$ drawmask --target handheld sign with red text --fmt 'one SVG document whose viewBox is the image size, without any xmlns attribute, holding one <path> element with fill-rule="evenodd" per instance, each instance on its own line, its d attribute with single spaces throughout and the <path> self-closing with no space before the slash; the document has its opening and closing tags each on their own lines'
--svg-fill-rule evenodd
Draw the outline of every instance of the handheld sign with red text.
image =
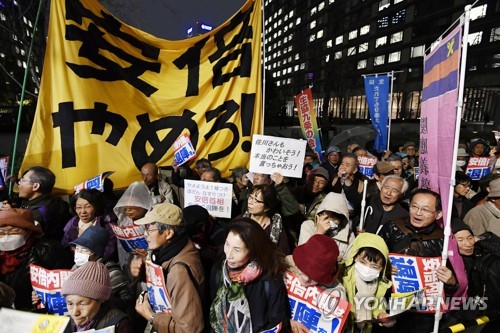
<svg viewBox="0 0 500 333">
<path fill-rule="evenodd" d="M 168 295 L 162 267 L 153 263 L 147 259 L 146 264 L 146 279 L 148 294 L 149 301 L 152 308 L 154 312 L 158 312 L 171 313 L 171 303 L 169 295 Z"/>
<path fill-rule="evenodd" d="M 120 242 L 125 251 L 132 252 L 137 249 L 148 250 L 148 244 L 144 236 L 144 226 L 119 226 L 115 224 L 111 223 L 111 227 L 117 238 Z"/>
<path fill-rule="evenodd" d="M 490 166 L 491 158 L 489 157 L 470 157 L 467 166 L 466 170 L 466 174 L 473 180 L 478 180 L 490 173 Z"/>
<path fill-rule="evenodd" d="M 174 158 L 178 166 L 180 166 L 189 161 L 193 159 L 197 156 L 195 150 L 188 134 L 184 133 L 174 142 Z"/>
<path fill-rule="evenodd" d="M 74 270 L 65 270 L 61 269 L 55 270 L 49 270 L 39 266 L 31 264 L 30 267 L 30 278 L 33 289 L 39 296 L 43 305 L 49 314 L 67 315 L 68 313 L 65 300 L 61 293 L 62 284 L 70 277 Z"/>
<path fill-rule="evenodd" d="M 336 333 L 341 332 L 348 318 L 351 305 L 340 297 L 340 293 L 336 291 L 329 293 L 317 286 L 303 286 L 296 275 L 288 271 L 285 274 L 285 282 L 288 294 L 291 312 L 291 319 L 300 322 L 308 328 L 309 332 L 314 332 L 323 333 L 321 332 Z"/>
<path fill-rule="evenodd" d="M 364 175 L 370 179 L 374 179 L 374 165 L 378 162 L 377 158 L 366 156 L 360 156 L 358 157 L 359 167 L 359 171 Z"/>
<path fill-rule="evenodd" d="M 436 271 L 441 265 L 441 257 L 418 257 L 391 253 L 389 257 L 392 265 L 398 269 L 398 274 L 392 275 L 393 289 L 395 293 L 404 293 L 424 289 L 423 297 L 419 299 L 415 299 L 417 312 L 428 313 L 435 313 L 438 299 L 438 288 L 439 282 Z M 444 293 L 440 296 L 444 297 Z"/>
</svg>

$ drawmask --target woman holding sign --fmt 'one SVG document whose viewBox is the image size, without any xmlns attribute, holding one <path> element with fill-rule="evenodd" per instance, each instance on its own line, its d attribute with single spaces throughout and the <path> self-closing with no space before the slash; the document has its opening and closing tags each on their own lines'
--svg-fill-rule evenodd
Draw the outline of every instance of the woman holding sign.
<svg viewBox="0 0 500 333">
<path fill-rule="evenodd" d="M 260 225 L 249 218 L 240 218 L 230 224 L 224 247 L 225 258 L 222 264 L 214 267 L 212 274 L 211 287 L 213 302 L 210 309 L 210 325 L 212 330 L 217 333 L 238 331 L 239 332 L 260 332 L 277 328 L 287 331 L 282 325 L 289 326 L 289 320 L 287 316 L 288 302 L 284 285 L 283 274 L 286 266 L 283 255 L 272 243 Z"/>
</svg>

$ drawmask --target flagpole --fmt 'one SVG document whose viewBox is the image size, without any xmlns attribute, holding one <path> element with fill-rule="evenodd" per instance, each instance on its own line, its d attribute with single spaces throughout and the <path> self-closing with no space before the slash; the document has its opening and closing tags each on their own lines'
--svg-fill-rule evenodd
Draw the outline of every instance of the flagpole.
<svg viewBox="0 0 500 333">
<path fill-rule="evenodd" d="M 449 240 L 451 233 L 451 219 L 453 203 L 453 195 L 455 183 L 456 163 L 458 146 L 463 105 L 463 100 L 465 81 L 469 29 L 471 5 L 465 6 L 464 24 L 462 40 L 462 48 L 459 83 L 456 118 L 452 165 L 450 177 L 450 184 L 448 200 L 448 207 L 445 218 L 444 237 L 442 256 L 442 266 L 446 266 L 448 256 Z M 437 302 L 433 332 L 437 333 L 439 330 L 439 323 L 441 319 L 441 302 Z M 440 280 L 438 287 L 438 300 L 440 300 L 445 285 Z M 459 255 L 454 253 L 453 255 Z"/>
<path fill-rule="evenodd" d="M 33 46 L 38 25 L 40 15 L 44 1 L 40 0 L 39 5 L 34 25 L 27 57 L 26 64 L 26 69 L 25 67 L 23 82 L 20 99 L 20 102 L 17 119 L 15 135 L 13 148 L 11 166 L 10 173 L 14 175 L 14 172 L 16 157 L 17 144 L 20 128 L 21 119 L 26 88 L 29 69 Z M 12 193 L 13 183 L 9 181 L 9 195 Z"/>
<path fill-rule="evenodd" d="M 390 150 L 390 142 L 391 128 L 391 124 L 393 108 L 393 102 L 392 98 L 393 94 L 393 88 L 394 74 L 394 70 L 392 70 L 389 75 L 391 79 L 390 90 L 389 98 L 388 103 L 390 103 L 389 109 L 388 122 L 387 129 L 388 127 L 387 138 L 387 148 L 386 152 Z"/>
<path fill-rule="evenodd" d="M 266 81 L 265 73 L 266 71 L 266 42 L 265 23 L 266 25 L 265 18 L 265 1 L 267 0 L 260 0 L 262 1 L 261 5 L 262 15 L 262 67 L 262 126 L 261 131 L 262 135 L 264 132 L 265 110 L 265 99 L 266 93 L 265 95 Z"/>
</svg>

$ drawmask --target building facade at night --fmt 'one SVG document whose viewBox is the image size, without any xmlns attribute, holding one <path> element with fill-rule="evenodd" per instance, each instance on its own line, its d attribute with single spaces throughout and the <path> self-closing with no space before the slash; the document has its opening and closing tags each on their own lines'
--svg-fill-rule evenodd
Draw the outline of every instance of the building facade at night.
<svg viewBox="0 0 500 333">
<path fill-rule="evenodd" d="M 364 94 L 363 75 L 394 71 L 392 103 L 392 120 L 418 120 L 420 113 L 420 99 L 423 77 L 423 54 L 462 14 L 466 5 L 475 2 L 461 0 L 265 0 L 265 65 L 269 84 L 273 84 L 282 103 L 286 103 L 288 116 L 292 116 L 294 95 L 311 85 L 317 114 L 324 119 L 370 119 Z M 471 17 L 465 86 L 463 121 L 491 124 L 499 129 L 500 125 L 500 7 L 500 0 L 478 1 L 471 13 Z"/>
</svg>

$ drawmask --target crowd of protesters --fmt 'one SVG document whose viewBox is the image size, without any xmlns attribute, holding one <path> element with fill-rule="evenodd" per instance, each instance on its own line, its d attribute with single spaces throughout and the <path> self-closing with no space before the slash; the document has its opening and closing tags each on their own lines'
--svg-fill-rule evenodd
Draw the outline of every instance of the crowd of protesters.
<svg viewBox="0 0 500 333">
<path fill-rule="evenodd" d="M 205 159 L 196 160 L 194 170 L 174 163 L 170 183 L 152 162 L 141 167 L 142 182 L 133 182 L 118 199 L 112 192 L 84 189 L 70 197 L 69 204 L 51 193 L 55 183 L 55 174 L 41 166 L 30 167 L 17 182 L 18 199 L 3 200 L 0 211 L 0 305 L 25 311 L 42 312 L 40 296 L 31 288 L 30 264 L 50 269 L 70 269 L 75 270 L 61 288 L 71 320 L 70 331 L 85 331 L 113 326 L 116 332 L 295 332 L 309 332 L 303 321 L 292 315 L 284 278 L 285 271 L 295 274 L 303 287 L 316 286 L 352 304 L 344 332 L 432 332 L 435 315 L 409 311 L 392 318 L 384 302 L 391 294 L 391 275 L 399 273 L 390 263 L 389 253 L 426 257 L 441 257 L 444 243 L 442 202 L 439 195 L 431 190 L 417 188 L 418 145 L 409 141 L 397 152 L 378 156 L 358 144 L 350 144 L 345 151 L 336 146 L 328 147 L 321 162 L 313 152 L 306 152 L 302 179 L 285 178 L 278 172 L 269 175 L 250 172 L 243 166 L 233 169 L 230 181 L 221 177 L 221 172 Z M 457 272 L 449 263 L 436 269 L 436 278 L 443 283 L 445 297 L 453 297 L 459 288 L 457 273 L 468 276 L 468 296 L 486 305 L 479 310 L 470 310 L 463 306 L 446 313 L 441 321 L 441 328 L 500 310 L 500 176 L 496 168 L 497 148 L 480 139 L 458 148 L 454 184 L 451 228 L 464 262 L 465 272 Z M 186 179 L 214 182 L 233 182 L 231 219 L 213 217 L 201 206 L 183 207 L 182 189 Z M 161 267 L 171 311 L 155 311 L 149 299 L 145 279 L 147 261 Z M 148 249 L 127 250 L 117 239 L 112 225 L 131 227 L 145 237 Z M 466 173 L 467 159 L 479 156 L 492 156 L 491 173 L 478 181 L 473 181 Z M 358 156 L 377 157 L 372 180 L 360 173 Z M 500 332 L 500 323 L 493 321 L 482 327 L 484 332 Z"/>
</svg>

